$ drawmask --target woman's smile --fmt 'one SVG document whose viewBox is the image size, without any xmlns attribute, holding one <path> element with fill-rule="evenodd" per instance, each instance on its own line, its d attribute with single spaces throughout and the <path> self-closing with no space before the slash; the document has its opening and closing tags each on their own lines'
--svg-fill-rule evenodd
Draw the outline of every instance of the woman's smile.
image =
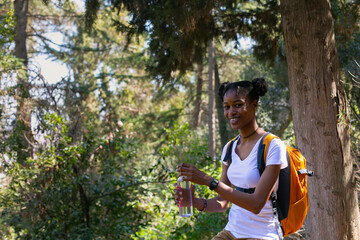
<svg viewBox="0 0 360 240">
<path fill-rule="evenodd" d="M 240 118 L 236 117 L 230 117 L 229 120 L 230 124 L 235 124 L 240 121 Z"/>
</svg>

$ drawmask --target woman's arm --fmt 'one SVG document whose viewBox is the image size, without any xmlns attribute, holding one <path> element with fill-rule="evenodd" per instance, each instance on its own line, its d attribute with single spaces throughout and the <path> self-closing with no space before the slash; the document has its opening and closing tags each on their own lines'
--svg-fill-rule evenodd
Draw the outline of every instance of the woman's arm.
<svg viewBox="0 0 360 240">
<path fill-rule="evenodd" d="M 226 199 L 235 204 L 243 208 L 256 214 L 258 214 L 264 206 L 266 202 L 269 198 L 271 193 L 272 192 L 280 171 L 280 165 L 268 165 L 265 169 L 259 181 L 253 194 L 244 193 L 236 190 L 230 187 L 219 182 L 219 184 L 215 190 L 218 194 L 222 196 Z"/>
<path fill-rule="evenodd" d="M 229 208 L 230 202 L 220 195 L 217 195 L 217 196 L 211 199 L 206 199 L 207 205 L 205 211 L 208 212 L 224 212 Z M 231 188 L 231 184 L 227 177 L 227 172 L 228 166 L 222 164 L 222 173 L 221 177 L 220 182 L 226 186 L 230 186 Z M 203 210 L 204 208 L 204 200 L 200 198 L 195 198 L 194 201 L 194 207 L 195 207 L 199 210 Z"/>
<path fill-rule="evenodd" d="M 224 178 L 224 164 L 223 169 L 221 180 L 215 190 L 221 197 L 221 202 L 225 201 L 229 201 L 243 208 L 256 214 L 258 214 L 264 206 L 270 195 L 273 189 L 277 179 L 279 175 L 281 165 L 268 165 L 265 169 L 257 185 L 255 192 L 252 194 L 244 193 L 233 189 L 231 186 L 226 174 L 227 172 L 227 166 Z M 185 163 L 178 166 L 178 172 L 180 172 L 180 176 L 186 176 L 186 180 L 202 185 L 209 186 L 213 178 L 202 172 L 190 164 L 185 164 Z M 210 200 L 210 202 L 208 211 L 211 211 L 210 205 L 215 206 L 216 200 Z M 218 204 L 213 210 L 220 209 Z M 226 203 L 227 207 L 230 203 Z"/>
</svg>

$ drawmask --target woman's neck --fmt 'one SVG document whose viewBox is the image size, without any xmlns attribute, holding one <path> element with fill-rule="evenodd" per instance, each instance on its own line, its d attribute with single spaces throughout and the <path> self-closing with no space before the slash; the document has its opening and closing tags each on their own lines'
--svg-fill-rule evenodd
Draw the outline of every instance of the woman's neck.
<svg viewBox="0 0 360 240">
<path fill-rule="evenodd" d="M 241 129 L 239 129 L 239 134 L 242 139 L 248 139 L 252 137 L 256 134 L 259 129 L 259 127 L 255 120 L 246 126 Z"/>
<path fill-rule="evenodd" d="M 241 138 L 244 139 L 248 139 L 254 135 L 255 135 L 255 134 L 259 128 L 260 127 L 256 127 L 256 129 L 249 134 L 245 135 L 244 133 L 244 135 L 240 133 Z"/>
</svg>

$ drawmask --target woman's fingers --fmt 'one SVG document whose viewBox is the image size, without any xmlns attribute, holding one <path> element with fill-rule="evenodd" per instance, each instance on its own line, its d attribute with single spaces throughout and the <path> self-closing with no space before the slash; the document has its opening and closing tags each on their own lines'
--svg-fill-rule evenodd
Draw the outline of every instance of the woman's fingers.
<svg viewBox="0 0 360 240">
<path fill-rule="evenodd" d="M 205 173 L 199 170 L 194 166 L 190 164 L 184 163 L 182 163 L 178 165 L 176 171 L 180 174 L 178 175 L 183 177 L 183 180 L 189 181 L 202 185 L 206 185 L 208 181 L 209 176 Z"/>
<path fill-rule="evenodd" d="M 175 188 L 173 191 L 174 193 L 174 199 L 176 204 L 180 203 L 183 199 L 182 196 L 182 191 L 180 190 L 181 188 L 176 185 L 178 184 L 174 184 Z"/>
<path fill-rule="evenodd" d="M 185 163 L 182 163 L 178 165 L 176 169 L 177 172 L 178 170 L 178 172 L 182 170 L 188 171 L 192 169 L 196 169 L 193 165 Z"/>
<path fill-rule="evenodd" d="M 179 174 L 179 176 L 183 176 L 183 180 L 192 180 L 193 178 L 199 170 L 197 168 L 190 164 L 183 163 L 178 165 L 176 170 Z"/>
<path fill-rule="evenodd" d="M 198 170 L 197 168 L 190 164 L 188 164 L 182 163 L 177 166 L 176 171 L 180 173 L 180 176 L 185 175 L 189 175 L 186 173 L 192 173 L 196 171 L 197 170 Z"/>
</svg>

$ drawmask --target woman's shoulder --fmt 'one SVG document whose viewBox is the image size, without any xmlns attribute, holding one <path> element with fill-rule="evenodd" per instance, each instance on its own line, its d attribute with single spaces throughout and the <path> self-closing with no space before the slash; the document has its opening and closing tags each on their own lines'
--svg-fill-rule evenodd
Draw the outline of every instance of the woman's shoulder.
<svg viewBox="0 0 360 240">
<path fill-rule="evenodd" d="M 276 146 L 285 147 L 285 143 L 279 138 L 278 137 L 274 138 L 271 142 L 272 144 Z"/>
<path fill-rule="evenodd" d="M 286 146 L 285 144 L 280 138 L 273 134 L 271 134 L 275 136 L 274 137 L 271 141 L 268 147 L 269 151 L 268 149 L 269 152 L 276 151 L 285 152 L 286 150 Z"/>
<path fill-rule="evenodd" d="M 266 135 L 270 134 L 274 137 L 273 138 L 270 143 L 270 144 L 269 148 L 271 145 L 276 146 L 285 146 L 284 142 L 276 135 L 270 132 L 264 132 L 264 134 L 262 136 L 263 139 Z"/>
<path fill-rule="evenodd" d="M 282 164 L 282 168 L 286 167 L 287 164 L 286 159 L 286 147 L 285 143 L 279 138 L 277 137 L 272 139 L 269 145 L 269 147 L 267 155 L 267 165 L 278 164 Z"/>
</svg>

